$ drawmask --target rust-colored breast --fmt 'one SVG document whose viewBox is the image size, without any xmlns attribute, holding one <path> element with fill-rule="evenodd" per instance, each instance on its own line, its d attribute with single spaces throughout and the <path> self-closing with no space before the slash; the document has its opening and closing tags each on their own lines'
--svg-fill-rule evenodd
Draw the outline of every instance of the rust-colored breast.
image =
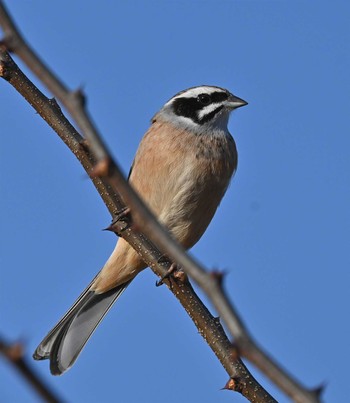
<svg viewBox="0 0 350 403">
<path fill-rule="evenodd" d="M 199 135 L 186 131 L 179 130 L 165 122 L 155 122 L 146 134 L 141 142 L 133 164 L 130 181 L 144 200 L 159 218 L 187 248 L 197 242 L 204 232 L 211 220 L 226 190 L 230 180 L 237 166 L 237 153 L 233 137 L 224 134 L 215 136 Z"/>
</svg>

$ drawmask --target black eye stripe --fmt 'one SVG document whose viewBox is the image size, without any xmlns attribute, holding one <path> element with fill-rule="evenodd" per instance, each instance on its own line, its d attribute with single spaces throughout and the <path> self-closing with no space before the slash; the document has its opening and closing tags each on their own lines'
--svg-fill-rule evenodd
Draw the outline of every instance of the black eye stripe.
<svg viewBox="0 0 350 403">
<path fill-rule="evenodd" d="M 225 101 L 229 96 L 230 94 L 220 91 L 209 94 L 205 93 L 200 94 L 196 97 L 189 98 L 183 97 L 179 97 L 174 100 L 172 105 L 174 113 L 179 116 L 186 117 L 192 119 L 196 123 L 201 124 L 210 121 L 224 106 L 220 105 L 213 111 L 203 116 L 200 120 L 197 113 L 206 107 L 211 104 L 219 103 Z M 203 96 L 202 99 L 207 99 L 208 94 L 209 96 L 209 102 L 201 102 L 199 97 Z"/>
<path fill-rule="evenodd" d="M 173 105 L 173 109 L 175 114 L 179 116 L 182 116 L 190 118 L 194 121 L 197 115 L 197 111 L 203 107 L 198 103 L 196 98 L 178 98 L 174 100 Z"/>
<path fill-rule="evenodd" d="M 223 102 L 221 101 L 227 100 L 229 95 L 227 93 L 219 92 L 213 92 L 215 93 L 211 94 L 212 103 Z"/>
</svg>

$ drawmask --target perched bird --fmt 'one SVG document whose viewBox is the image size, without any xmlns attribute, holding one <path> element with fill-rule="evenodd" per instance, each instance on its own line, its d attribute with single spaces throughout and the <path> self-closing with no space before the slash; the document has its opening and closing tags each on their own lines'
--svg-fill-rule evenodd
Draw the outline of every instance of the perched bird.
<svg viewBox="0 0 350 403">
<path fill-rule="evenodd" d="M 235 143 L 227 128 L 230 111 L 248 104 L 225 89 L 218 87 L 205 85 L 187 89 L 177 94 L 168 101 L 153 118 L 149 129 L 142 139 L 133 162 L 129 178 L 130 182 L 145 202 L 158 218 L 185 248 L 191 248 L 201 237 L 212 219 L 221 200 L 237 167 L 237 153 Z M 112 254 L 102 269 L 65 315 L 43 340 L 37 348 L 33 356 L 35 360 L 50 359 L 50 369 L 52 374 L 59 375 L 71 367 L 97 326 L 111 307 L 138 273 L 147 266 L 137 253 L 124 239 L 120 238 Z"/>
</svg>

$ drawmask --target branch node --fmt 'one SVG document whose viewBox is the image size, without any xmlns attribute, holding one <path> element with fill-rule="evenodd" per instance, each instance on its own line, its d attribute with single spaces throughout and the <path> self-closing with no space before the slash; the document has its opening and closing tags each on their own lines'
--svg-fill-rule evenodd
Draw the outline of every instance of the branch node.
<svg viewBox="0 0 350 403">
<path fill-rule="evenodd" d="M 100 177 L 105 177 L 109 176 L 111 169 L 111 161 L 109 158 L 105 158 L 101 160 L 94 166 L 94 167 L 91 173 L 90 174 L 92 178 Z"/>
<path fill-rule="evenodd" d="M 57 101 L 55 97 L 53 97 L 49 99 L 49 103 L 56 108 L 61 111 L 61 108 Z"/>
<path fill-rule="evenodd" d="M 6 346 L 6 354 L 9 359 L 13 362 L 15 362 L 23 358 L 24 352 L 24 348 L 22 344 L 18 342 Z"/>
<path fill-rule="evenodd" d="M 104 229 L 102 230 L 106 231 L 110 231 L 115 233 L 120 236 L 122 232 L 131 227 L 131 218 L 130 213 L 131 209 L 127 207 L 126 207 L 117 212 L 116 212 L 114 217 L 110 225 Z M 124 227 L 120 227 L 119 223 L 123 222 L 124 223 Z"/>
<path fill-rule="evenodd" d="M 6 68 L 5 64 L 1 59 L 0 61 L 0 77 L 1 77 L 5 78 L 6 74 Z"/>
<path fill-rule="evenodd" d="M 188 282 L 188 277 L 186 273 L 182 270 L 181 269 L 174 272 L 173 277 L 181 283 L 183 283 L 183 284 Z"/>
<path fill-rule="evenodd" d="M 91 150 L 90 149 L 90 145 L 87 139 L 84 139 L 80 141 L 79 144 L 81 146 L 82 150 L 89 154 L 90 154 Z"/>
<path fill-rule="evenodd" d="M 225 385 L 221 390 L 229 390 L 238 392 L 242 394 L 244 389 L 246 386 L 245 382 L 241 379 L 243 378 L 236 377 L 234 378 L 230 378 Z"/>
<path fill-rule="evenodd" d="M 21 41 L 19 40 L 18 36 L 17 36 L 13 34 L 6 34 L 2 40 L 1 39 L 0 45 L 4 47 L 9 53 L 15 53 L 17 48 L 19 47 Z"/>
<path fill-rule="evenodd" d="M 0 77 L 5 78 L 3 79 L 8 80 L 10 77 L 9 68 L 10 64 L 8 60 L 7 60 L 3 57 L 0 56 Z"/>
</svg>

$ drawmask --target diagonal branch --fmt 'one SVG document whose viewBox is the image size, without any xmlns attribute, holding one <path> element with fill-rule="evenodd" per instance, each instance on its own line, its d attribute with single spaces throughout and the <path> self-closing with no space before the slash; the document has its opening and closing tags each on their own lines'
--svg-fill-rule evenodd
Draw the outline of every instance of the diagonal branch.
<svg viewBox="0 0 350 403">
<path fill-rule="evenodd" d="M 20 343 L 9 343 L 4 340 L 3 337 L 0 337 L 0 354 L 4 356 L 10 364 L 14 366 L 17 371 L 19 371 L 26 381 L 28 382 L 41 398 L 44 401 L 50 403 L 58 403 L 62 401 L 44 382 L 33 369 L 29 364 L 25 358 L 23 352 L 23 345 Z"/>
<path fill-rule="evenodd" d="M 199 332 L 205 339 L 220 361 L 234 383 L 232 389 L 240 392 L 252 402 L 276 402 L 262 387 L 249 372 L 243 363 L 232 354 L 232 345 L 218 321 L 210 313 L 194 291 L 188 281 L 172 281 L 171 285 L 165 280 L 173 293 L 183 306 L 197 327 Z M 0 75 L 10 83 L 33 107 L 56 132 L 72 151 L 88 173 L 91 173 L 95 163 L 83 139 L 64 116 L 56 101 L 47 99 L 22 72 L 6 52 L 2 52 L 0 47 Z M 159 277 L 166 273 L 171 265 L 161 260 L 162 254 L 145 237 L 129 228 L 123 231 L 123 223 L 117 222 L 115 226 L 117 231 L 122 231 L 123 237 L 138 250 L 143 258 Z M 112 215 L 117 211 L 123 208 L 123 204 L 104 178 L 97 178 L 92 175 L 94 183 Z"/>
<path fill-rule="evenodd" d="M 9 48 L 20 56 L 27 65 L 47 86 L 66 108 L 86 136 L 87 144 L 65 119 L 60 109 L 55 101 L 47 99 L 23 74 L 5 51 L 0 52 L 0 74 L 16 88 L 61 137 L 75 154 L 89 174 L 111 213 L 114 218 L 119 211 L 127 205 L 131 210 L 133 219 L 143 231 L 143 235 L 129 228 L 122 232 L 122 236 L 139 252 L 145 261 L 157 275 L 163 275 L 169 265 L 160 262 L 160 258 L 164 253 L 182 266 L 184 270 L 205 292 L 213 304 L 235 341 L 236 352 L 248 358 L 290 396 L 297 402 L 319 402 L 318 392 L 306 390 L 271 359 L 253 340 L 223 289 L 220 278 L 209 273 L 196 262 L 169 234 L 142 202 L 126 180 L 88 117 L 84 103 L 84 97 L 80 91 L 70 92 L 60 82 L 44 65 L 24 41 L 0 1 L 0 23 L 4 28 L 5 37 L 2 48 Z M 183 295 L 195 295 L 188 281 L 176 279 L 171 282 L 171 290 L 183 305 L 204 337 L 220 360 L 232 379 L 240 382 L 233 382 L 233 389 L 240 391 L 252 401 L 274 401 L 258 384 L 261 394 L 259 398 L 252 395 L 252 389 L 247 385 L 241 390 L 246 369 L 241 361 L 234 356 L 232 346 L 225 335 L 225 348 L 223 353 L 216 348 L 217 332 L 224 335 L 222 328 L 196 296 L 196 307 L 192 305 L 193 299 L 183 299 Z M 121 234 L 125 224 L 117 220 L 112 227 L 114 232 Z M 206 311 L 204 323 L 199 319 L 199 310 Z M 67 132 L 67 127 L 72 133 L 72 139 Z M 22 89 L 28 85 L 28 92 Z M 158 247 L 163 253 L 159 252 Z"/>
</svg>

